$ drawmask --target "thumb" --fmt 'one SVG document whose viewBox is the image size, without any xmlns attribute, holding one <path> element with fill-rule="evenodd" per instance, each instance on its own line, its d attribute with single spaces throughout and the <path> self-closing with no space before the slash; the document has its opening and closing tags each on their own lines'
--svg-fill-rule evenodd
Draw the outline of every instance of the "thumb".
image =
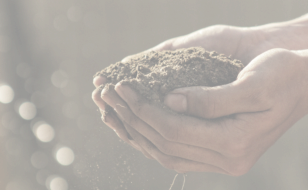
<svg viewBox="0 0 308 190">
<path fill-rule="evenodd" d="M 262 85 L 257 85 L 257 82 L 253 82 L 253 80 L 244 80 L 239 81 L 235 81 L 232 83 L 225 85 L 213 87 L 208 87 L 200 86 L 180 88 L 173 91 L 168 94 L 165 98 L 164 102 L 168 107 L 177 112 L 204 118 L 216 118 L 229 115 L 238 113 L 262 111 L 266 110 L 270 108 L 270 104 L 267 103 L 262 96 L 261 89 L 262 91 Z"/>
</svg>

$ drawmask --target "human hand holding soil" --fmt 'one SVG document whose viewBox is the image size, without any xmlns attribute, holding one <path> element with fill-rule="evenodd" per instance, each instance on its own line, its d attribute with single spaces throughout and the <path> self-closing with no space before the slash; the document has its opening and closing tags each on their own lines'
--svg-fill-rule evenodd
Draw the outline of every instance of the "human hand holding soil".
<svg viewBox="0 0 308 190">
<path fill-rule="evenodd" d="M 193 171 L 200 171 L 217 172 L 232 175 L 241 175 L 247 172 L 264 152 L 290 127 L 299 119 L 306 114 L 307 101 L 303 95 L 306 91 L 305 77 L 303 73 L 306 67 L 303 63 L 304 58 L 297 53 L 278 49 L 266 52 L 253 60 L 248 65 L 239 75 L 238 80 L 228 85 L 210 88 L 206 87 L 193 87 L 176 90 L 166 98 L 165 103 L 175 111 L 206 118 L 215 118 L 227 115 L 234 114 L 234 118 L 225 118 L 221 120 L 207 121 L 201 120 L 188 116 L 176 116 L 166 113 L 162 110 L 145 103 L 138 102 L 138 95 L 126 86 L 118 84 L 114 90 L 103 91 L 101 100 L 98 91 L 94 91 L 93 98 L 102 111 L 105 107 L 105 102 L 115 108 L 125 127 L 125 128 L 115 114 L 110 114 L 105 119 L 106 124 L 115 130 L 121 138 L 142 152 L 149 158 L 153 158 L 159 161 L 163 166 L 180 172 Z M 227 54 L 232 53 L 235 57 L 248 62 L 260 53 L 277 46 L 286 45 L 277 40 L 262 42 L 256 39 L 256 34 L 252 35 L 252 30 L 221 26 L 215 26 L 204 30 L 206 34 L 202 32 L 207 43 L 203 47 L 216 50 Z M 154 48 L 156 50 L 169 49 L 193 46 L 202 44 L 195 44 L 202 40 L 199 32 L 170 40 Z M 232 42 L 219 45 L 219 39 L 229 39 L 233 35 Z M 98 85 L 105 82 L 103 78 L 99 77 L 94 79 L 94 84 Z M 135 141 L 127 139 L 126 128 Z M 211 39 L 216 40 L 215 44 L 211 44 Z M 186 96 L 186 103 L 182 100 Z M 206 47 L 211 45 L 215 48 Z"/>
<path fill-rule="evenodd" d="M 103 100 L 113 108 L 122 120 L 125 127 L 140 147 L 167 168 L 182 172 L 196 171 L 201 172 L 214 172 L 237 176 L 246 173 L 266 150 L 289 128 L 308 111 L 308 79 L 307 75 L 308 67 L 307 63 L 308 57 L 296 52 L 280 49 L 275 49 L 264 53 L 253 60 L 239 75 L 237 80 L 231 84 L 215 87 L 192 87 L 174 90 L 166 99 L 167 105 L 177 111 L 179 107 L 187 114 L 183 115 L 175 115 L 152 104 L 129 87 L 125 85 L 117 84 L 115 89 L 103 90 L 102 95 Z M 175 95 L 177 101 L 168 101 Z M 207 119 L 219 117 L 218 119 Z"/>
</svg>

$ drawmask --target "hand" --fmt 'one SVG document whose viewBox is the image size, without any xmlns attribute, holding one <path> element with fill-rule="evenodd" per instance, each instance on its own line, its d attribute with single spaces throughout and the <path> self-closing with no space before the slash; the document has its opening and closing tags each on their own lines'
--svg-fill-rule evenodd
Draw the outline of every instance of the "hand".
<svg viewBox="0 0 308 190">
<path fill-rule="evenodd" d="M 248 65 L 239 75 L 237 80 L 230 84 L 217 87 L 193 87 L 177 89 L 169 94 L 164 101 L 173 110 L 186 113 L 185 115 L 173 114 L 151 104 L 128 86 L 117 84 L 114 89 L 102 90 L 102 99 L 114 109 L 123 122 L 123 125 L 137 144 L 165 167 L 181 172 L 197 171 L 202 172 L 214 172 L 237 176 L 241 175 L 247 172 L 267 149 L 287 130 L 297 121 L 307 113 L 308 103 L 307 93 L 308 83 L 307 74 L 308 70 L 307 59 L 298 53 L 280 49 L 275 49 L 264 53 L 253 60 Z"/>
<path fill-rule="evenodd" d="M 200 46 L 210 51 L 214 50 L 220 53 L 223 53 L 227 55 L 234 55 L 234 58 L 240 59 L 246 63 L 262 52 L 272 48 L 282 46 L 273 40 L 273 44 L 269 39 L 268 35 L 265 31 L 265 29 L 245 28 L 217 25 L 215 26 L 208 27 L 184 36 L 179 37 L 168 40 L 144 52 L 154 50 L 158 51 L 167 50 L 173 50 L 181 48 L 186 48 L 196 46 Z M 121 123 L 116 114 L 111 112 L 109 115 L 104 117 L 105 123 L 108 119 L 107 125 L 117 132 L 119 137 L 140 151 L 140 148 L 130 137 L 126 130 L 118 123 Z M 93 91 L 92 97 L 94 101 L 100 109 L 102 113 L 105 108 L 105 102 L 100 97 L 101 89 L 97 89 Z M 93 82 L 96 87 L 104 84 L 105 79 L 99 76 L 94 78 Z M 124 62 L 130 58 L 130 56 L 122 60 Z M 148 154 L 147 157 L 151 158 Z M 289 37 L 286 34 L 285 37 Z M 267 41 L 263 40 L 267 39 Z"/>
<path fill-rule="evenodd" d="M 209 27 L 184 36 L 179 37 L 168 40 L 146 51 L 157 50 L 157 51 L 166 50 L 171 50 L 188 47 L 197 46 L 201 46 L 210 51 L 213 50 L 228 55 L 232 54 L 234 59 L 235 58 L 242 60 L 244 64 L 246 64 L 259 54 L 272 48 L 279 47 L 295 49 L 301 49 L 308 44 L 302 43 L 308 40 L 303 40 L 307 36 L 301 22 L 306 19 L 303 16 L 303 19 L 300 18 L 290 22 L 278 24 L 271 24 L 259 27 L 245 28 L 218 25 Z M 139 145 L 132 139 L 118 118 L 116 114 L 111 112 L 108 116 L 103 117 L 108 120 L 107 125 L 111 127 L 124 141 L 130 144 L 137 149 L 142 151 L 148 158 L 152 158 L 145 151 L 141 149 Z M 105 102 L 100 98 L 100 90 L 95 90 L 93 93 L 93 99 L 102 112 L 105 108 Z M 93 82 L 96 87 L 104 84 L 105 79 L 101 77 L 96 77 Z M 122 60 L 124 62 L 131 57 L 128 57 Z M 295 34 L 298 38 L 293 38 Z"/>
</svg>

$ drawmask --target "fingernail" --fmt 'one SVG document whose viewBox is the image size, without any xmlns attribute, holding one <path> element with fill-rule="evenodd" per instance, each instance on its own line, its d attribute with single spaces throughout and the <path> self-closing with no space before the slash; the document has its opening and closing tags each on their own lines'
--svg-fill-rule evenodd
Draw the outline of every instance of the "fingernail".
<svg viewBox="0 0 308 190">
<path fill-rule="evenodd" d="M 164 102 L 168 107 L 177 112 L 185 112 L 187 109 L 187 101 L 186 96 L 185 96 L 181 94 L 176 94 L 170 93 L 165 97 L 165 101 Z"/>
</svg>

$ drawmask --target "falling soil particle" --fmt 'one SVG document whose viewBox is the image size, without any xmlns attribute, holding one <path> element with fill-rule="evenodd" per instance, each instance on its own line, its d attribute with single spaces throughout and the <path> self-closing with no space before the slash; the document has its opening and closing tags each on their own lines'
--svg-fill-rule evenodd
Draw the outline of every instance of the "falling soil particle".
<svg viewBox="0 0 308 190">
<path fill-rule="evenodd" d="M 200 47 L 191 47 L 193 48 L 181 49 L 173 51 L 152 51 L 148 53 L 135 55 L 127 63 L 118 62 L 109 66 L 96 74 L 95 76 L 104 76 L 107 80 L 107 84 L 115 84 L 121 81 L 124 84 L 128 84 L 149 100 L 161 105 L 166 94 L 171 91 L 178 88 L 194 86 L 206 86 L 210 87 L 227 84 L 236 80 L 238 73 L 243 69 L 244 65 L 238 60 L 233 60 L 223 55 L 215 52 L 209 52 Z"/>
</svg>

